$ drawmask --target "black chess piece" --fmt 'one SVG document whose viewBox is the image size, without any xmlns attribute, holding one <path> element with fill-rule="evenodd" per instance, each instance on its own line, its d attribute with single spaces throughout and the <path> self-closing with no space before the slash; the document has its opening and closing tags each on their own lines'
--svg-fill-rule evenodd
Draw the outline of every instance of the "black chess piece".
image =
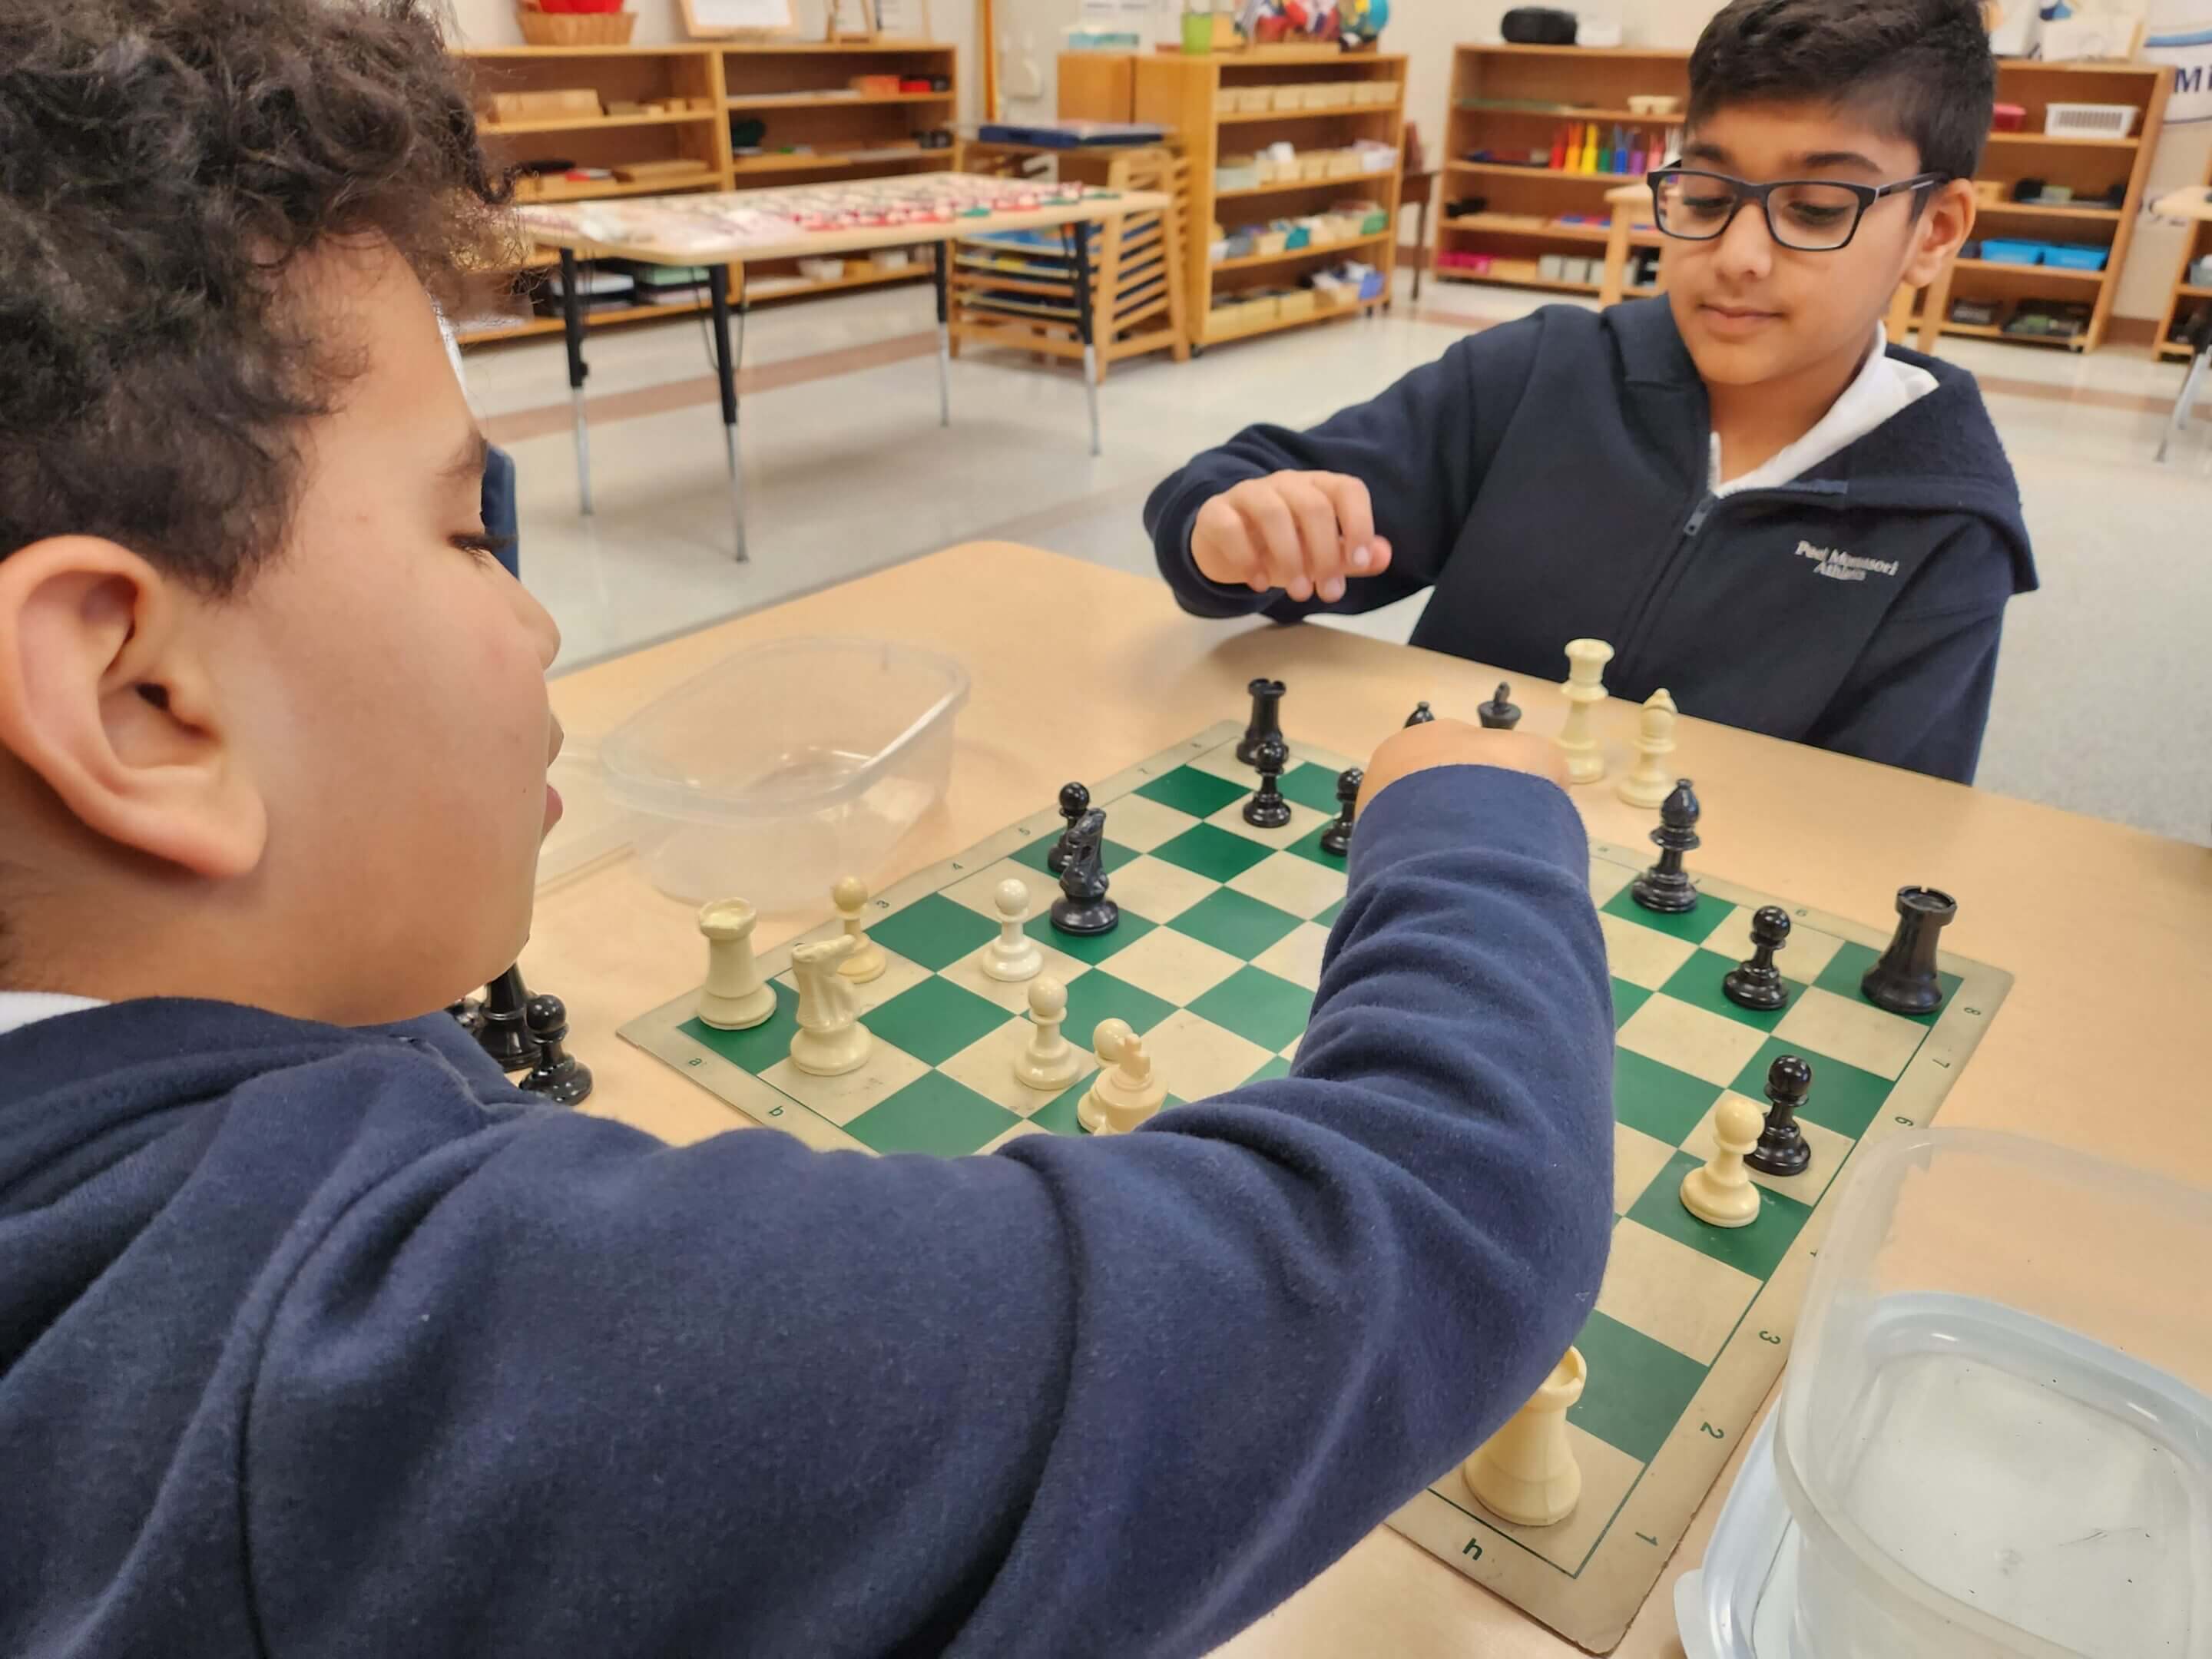
<svg viewBox="0 0 2212 1659">
<path fill-rule="evenodd" d="M 1695 908 L 1700 896 L 1693 882 L 1683 868 L 1683 854 L 1701 844 L 1695 828 L 1701 811 L 1690 779 L 1680 779 L 1660 807 L 1660 826 L 1650 832 L 1650 840 L 1662 849 L 1659 860 L 1632 884 L 1632 896 L 1639 906 L 1662 914 L 1681 914 Z"/>
<path fill-rule="evenodd" d="M 1934 889 L 1910 886 L 1899 890 L 1895 902 L 1899 920 L 1893 939 L 1876 963 L 1865 973 L 1861 982 L 1862 994 L 1878 1006 L 1902 1015 L 1928 1014 L 1941 1006 L 1944 998 L 1936 968 L 1937 935 L 1957 915 L 1957 903 L 1950 896 Z"/>
<path fill-rule="evenodd" d="M 481 1025 L 475 1034 L 481 1047 L 506 1072 L 525 1071 L 536 1064 L 539 1057 L 538 1044 L 527 1028 L 526 1006 L 530 995 L 517 963 L 489 983 L 483 1006 Z"/>
<path fill-rule="evenodd" d="M 590 1070 L 566 1051 L 563 1043 L 569 1027 L 564 1003 L 557 996 L 542 994 L 530 997 L 526 1006 L 526 1024 L 539 1049 L 538 1060 L 519 1086 L 556 1103 L 573 1107 L 583 1102 L 591 1094 L 594 1079 Z"/>
<path fill-rule="evenodd" d="M 1074 936 L 1091 936 L 1109 932 L 1119 923 L 1119 907 L 1107 896 L 1109 883 L 1103 865 L 1103 846 L 1106 815 L 1102 810 L 1091 809 L 1068 831 L 1071 854 L 1059 877 L 1062 896 L 1051 903 L 1049 916 L 1054 929 Z"/>
<path fill-rule="evenodd" d="M 1288 749 L 1279 736 L 1268 736 L 1257 745 L 1252 763 L 1261 775 L 1259 787 L 1244 805 L 1242 815 L 1245 822 L 1255 828 L 1273 830 L 1285 827 L 1291 820 L 1291 806 L 1279 790 L 1279 777 L 1288 764 Z"/>
<path fill-rule="evenodd" d="M 1812 1068 L 1803 1058 L 1786 1053 L 1776 1057 L 1770 1066 L 1765 1091 L 1771 1104 L 1757 1146 L 1746 1158 L 1747 1166 L 1774 1176 L 1790 1176 L 1803 1172 L 1810 1164 L 1810 1149 L 1796 1119 L 1812 1085 Z"/>
<path fill-rule="evenodd" d="M 1069 854 L 1069 838 L 1076 823 L 1090 806 L 1091 797 L 1087 787 L 1080 782 L 1072 781 L 1062 787 L 1059 793 L 1058 809 L 1066 822 L 1063 830 L 1047 856 L 1047 869 L 1051 874 L 1058 875 L 1064 867 Z"/>
<path fill-rule="evenodd" d="M 1340 773 L 1337 779 L 1336 797 L 1340 804 L 1340 814 L 1335 822 L 1323 830 L 1319 841 L 1322 851 L 1340 857 L 1347 855 L 1352 831 L 1357 799 L 1364 781 L 1364 771 L 1356 766 Z"/>
<path fill-rule="evenodd" d="M 1747 1009 L 1767 1012 L 1781 1009 L 1788 1004 L 1791 994 L 1774 963 L 1775 953 L 1786 944 L 1792 925 L 1787 911 L 1771 904 L 1757 908 L 1750 924 L 1754 954 L 1724 975 L 1722 989 L 1730 1000 Z"/>
<path fill-rule="evenodd" d="M 473 998 L 464 998 L 448 1006 L 447 1012 L 471 1037 L 480 1037 L 483 1022 L 483 1009 L 482 1000 Z"/>
<path fill-rule="evenodd" d="M 1237 758 L 1247 766 L 1255 764 L 1260 743 L 1270 737 L 1282 740 L 1279 708 L 1286 687 L 1282 681 L 1255 678 L 1247 684 L 1252 699 L 1251 713 L 1246 730 L 1235 751 Z"/>
<path fill-rule="evenodd" d="M 1510 683 L 1501 682 L 1492 699 L 1477 706 L 1479 724 L 1484 728 L 1510 730 L 1516 726 L 1522 716 L 1522 710 L 1510 700 Z"/>
<path fill-rule="evenodd" d="M 1428 702 L 1420 700 L 1403 723 L 1404 727 L 1409 728 L 1418 725 L 1432 722 L 1436 718 Z"/>
</svg>

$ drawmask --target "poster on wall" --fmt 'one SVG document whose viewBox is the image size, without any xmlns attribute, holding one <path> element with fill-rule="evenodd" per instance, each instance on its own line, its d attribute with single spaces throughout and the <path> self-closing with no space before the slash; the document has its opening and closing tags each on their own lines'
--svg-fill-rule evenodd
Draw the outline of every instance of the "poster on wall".
<svg viewBox="0 0 2212 1659">
<path fill-rule="evenodd" d="M 2174 81 L 2165 118 L 2167 126 L 2212 121 L 2212 15 L 2195 27 L 2162 29 L 2154 23 L 2144 40 L 2142 57 L 2148 63 L 2173 66 Z"/>
</svg>

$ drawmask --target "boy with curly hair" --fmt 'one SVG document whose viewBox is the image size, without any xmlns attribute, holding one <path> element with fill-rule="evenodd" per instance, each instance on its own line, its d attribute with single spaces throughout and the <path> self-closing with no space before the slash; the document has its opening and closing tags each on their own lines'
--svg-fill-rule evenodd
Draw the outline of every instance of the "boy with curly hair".
<svg viewBox="0 0 2212 1659">
<path fill-rule="evenodd" d="M 557 732 L 544 685 L 556 631 L 493 556 L 479 518 L 485 450 L 442 349 L 434 303 L 501 251 L 497 199 L 452 61 L 415 0 L 0 0 L 0 1654 L 483 1656 L 1200 1653 L 1261 1613 L 1498 1426 L 1555 1363 L 1592 1306 L 1609 1234 L 1611 1002 L 1579 828 L 1540 741 L 1437 724 L 1393 737 L 1371 767 L 1347 899 L 1295 1073 L 1188 1106 L 1112 1140 L 1030 1137 L 988 1158 L 824 1156 L 765 1129 L 682 1147 L 520 1096 L 440 1009 L 514 959 L 526 938 Z"/>
</svg>

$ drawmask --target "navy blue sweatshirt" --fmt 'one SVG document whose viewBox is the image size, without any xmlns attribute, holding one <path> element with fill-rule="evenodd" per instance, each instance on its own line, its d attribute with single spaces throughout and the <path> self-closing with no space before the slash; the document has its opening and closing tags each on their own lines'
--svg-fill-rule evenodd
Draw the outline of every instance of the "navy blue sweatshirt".
<svg viewBox="0 0 2212 1659">
<path fill-rule="evenodd" d="M 764 1129 L 673 1149 L 623 1125 L 532 1104 L 446 1018 L 349 1031 L 211 1002 L 147 1001 L 59 1016 L 0 1036 L 0 1651 L 13 1658 L 747 1656 L 1200 1654 L 1287 1595 L 1516 1410 L 1577 1334 L 1595 1297 L 1611 1224 L 1611 1000 L 1578 819 L 1550 783 L 1491 769 L 1455 768 L 1401 780 L 1368 806 L 1308 1033 L 1292 1074 L 1176 1109 L 1110 1141 L 1028 1137 L 990 1158 L 822 1154 Z"/>
<path fill-rule="evenodd" d="M 1464 338 L 1437 361 L 1307 433 L 1255 425 L 1170 476 L 1150 497 L 1144 517 L 1163 570 L 1185 610 L 1206 617 L 1265 614 L 1285 623 L 1321 610 L 1358 612 L 1434 587 L 1411 642 L 1544 680 L 1563 676 L 1565 642 L 1589 635 L 1616 647 L 1605 678 L 1613 694 L 1641 701 L 1663 685 L 1686 714 L 1962 781 L 1971 782 L 1985 723 L 2005 601 L 2037 586 L 2014 480 L 1970 374 L 1893 346 L 1890 354 L 1936 376 L 1939 386 L 1787 486 L 1712 496 L 1705 388 L 1662 299 L 1591 311 L 1560 306 Z M 1237 483 L 1285 469 L 1338 471 L 1365 481 L 1393 564 L 1380 578 L 1352 580 L 1334 606 L 1215 585 L 1198 573 L 1188 550 L 1193 520 L 1205 502 Z"/>
</svg>

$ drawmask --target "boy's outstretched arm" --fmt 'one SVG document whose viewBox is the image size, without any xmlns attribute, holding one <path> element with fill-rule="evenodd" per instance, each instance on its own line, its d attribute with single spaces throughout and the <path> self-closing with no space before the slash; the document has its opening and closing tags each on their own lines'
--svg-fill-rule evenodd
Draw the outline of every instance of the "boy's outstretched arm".
<svg viewBox="0 0 2212 1659">
<path fill-rule="evenodd" d="M 245 1532 L 255 1615 L 271 1652 L 510 1651 L 546 1655 L 1200 1654 L 1290 1594 L 1516 1410 L 1575 1336 L 1595 1300 L 1611 1230 L 1611 1000 L 1577 815 L 1548 770 L 1540 740 L 1440 722 L 1395 735 L 1379 751 L 1319 993 L 1293 1074 L 1169 1111 L 1134 1134 L 1086 1145 L 1041 1134 L 978 1158 L 818 1154 L 780 1134 L 737 1132 L 680 1150 L 586 1115 L 484 1127 L 364 1177 L 282 1297 L 244 1428 Z M 483 1120 L 456 1073 L 452 1113 Z"/>
<path fill-rule="evenodd" d="M 1431 585 L 1460 534 L 1503 428 L 1520 398 L 1544 322 L 1540 314 L 1466 337 L 1369 402 L 1346 408 L 1309 432 L 1260 423 L 1195 458 L 1162 483 L 1149 497 L 1143 518 L 1162 571 L 1185 610 L 1209 617 L 1265 613 L 1285 622 L 1322 608 L 1350 613 L 1373 609 Z"/>
</svg>

